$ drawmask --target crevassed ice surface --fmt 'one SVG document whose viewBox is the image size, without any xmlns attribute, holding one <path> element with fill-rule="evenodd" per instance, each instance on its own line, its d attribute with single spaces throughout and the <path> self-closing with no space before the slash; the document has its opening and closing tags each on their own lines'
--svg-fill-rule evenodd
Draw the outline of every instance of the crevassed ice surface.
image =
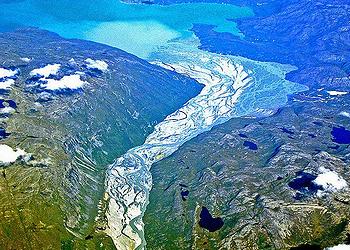
<svg viewBox="0 0 350 250">
<path fill-rule="evenodd" d="M 189 43 L 198 44 L 195 38 L 184 42 L 175 42 L 155 53 L 150 57 L 156 64 L 189 76 L 196 79 L 205 86 L 199 95 L 187 102 L 182 108 L 171 114 L 162 122 L 157 125 L 153 133 L 148 136 L 144 144 L 129 150 L 126 154 L 119 158 L 109 169 L 106 183 L 109 200 L 107 215 L 108 223 L 107 233 L 112 237 L 117 249 L 144 248 L 145 244 L 142 217 L 147 205 L 149 192 L 152 186 L 152 181 L 150 170 L 152 164 L 172 154 L 184 143 L 201 133 L 209 130 L 215 125 L 220 124 L 233 117 L 249 115 L 270 115 L 273 110 L 286 103 L 288 94 L 300 91 L 307 90 L 305 86 L 285 80 L 285 74 L 294 69 L 292 66 L 273 63 L 258 62 L 239 57 L 226 56 L 200 51 L 194 46 L 189 46 Z"/>
</svg>

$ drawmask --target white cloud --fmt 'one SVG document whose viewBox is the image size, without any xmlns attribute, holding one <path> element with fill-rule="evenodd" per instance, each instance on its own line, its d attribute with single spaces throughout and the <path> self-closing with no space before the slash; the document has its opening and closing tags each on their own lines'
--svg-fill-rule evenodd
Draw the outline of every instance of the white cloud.
<svg viewBox="0 0 350 250">
<path fill-rule="evenodd" d="M 8 79 L 2 82 L 0 82 L 0 89 L 5 90 L 9 89 L 15 82 L 13 79 Z"/>
<path fill-rule="evenodd" d="M 42 76 L 46 78 L 50 76 L 51 75 L 56 75 L 58 72 L 61 66 L 61 64 L 49 64 L 44 67 L 32 70 L 30 73 L 30 75 L 34 76 L 38 76 L 36 75 Z"/>
<path fill-rule="evenodd" d="M 340 176 L 335 172 L 330 170 L 323 167 L 322 167 L 318 170 L 322 173 L 318 175 L 314 181 L 314 183 L 323 187 L 325 191 L 328 191 L 333 192 L 347 187 L 348 186 L 346 181 Z"/>
<path fill-rule="evenodd" d="M 90 58 L 86 59 L 85 61 L 87 64 L 87 68 L 92 69 L 96 69 L 100 70 L 104 72 L 107 71 L 108 67 L 108 64 L 105 62 L 101 60 L 94 60 Z"/>
<path fill-rule="evenodd" d="M 42 84 L 43 87 L 49 90 L 69 89 L 78 89 L 83 87 L 87 82 L 81 80 L 79 74 L 74 74 L 76 75 L 71 75 L 65 76 L 59 80 L 42 78 L 40 80 L 45 82 L 45 84 Z"/>
<path fill-rule="evenodd" d="M 327 248 L 325 249 L 328 250 L 350 250 L 350 245 L 342 244 L 339 245 Z"/>
<path fill-rule="evenodd" d="M 13 150 L 10 146 L 2 144 L 0 144 L 0 165 L 7 165 L 14 162 L 20 157 L 28 156 L 27 155 L 27 153 L 23 150 L 18 148 L 15 150 Z"/>
<path fill-rule="evenodd" d="M 0 78 L 4 78 L 11 77 L 17 74 L 18 71 L 17 70 L 13 70 L 2 68 L 0 68 Z"/>
</svg>

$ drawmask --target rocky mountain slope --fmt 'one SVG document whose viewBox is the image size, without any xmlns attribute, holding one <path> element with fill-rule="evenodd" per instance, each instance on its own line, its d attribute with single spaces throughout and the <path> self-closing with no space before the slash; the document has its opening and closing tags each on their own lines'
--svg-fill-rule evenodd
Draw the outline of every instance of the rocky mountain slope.
<svg viewBox="0 0 350 250">
<path fill-rule="evenodd" d="M 114 159 L 130 148 L 143 143 L 146 136 L 153 130 L 153 126 L 167 115 L 180 107 L 189 99 L 198 94 L 202 86 L 193 80 L 158 67 L 120 50 L 91 42 L 76 40 L 66 40 L 52 33 L 35 29 L 25 29 L 10 33 L 0 33 L 1 64 L 0 69 L 1 102 L 0 107 L 0 165 L 2 174 L 0 180 L 0 249 L 31 249 L 85 247 L 95 248 L 109 243 L 108 237 L 89 235 L 95 229 L 94 220 L 97 214 L 98 204 L 103 195 L 105 171 Z"/>
</svg>

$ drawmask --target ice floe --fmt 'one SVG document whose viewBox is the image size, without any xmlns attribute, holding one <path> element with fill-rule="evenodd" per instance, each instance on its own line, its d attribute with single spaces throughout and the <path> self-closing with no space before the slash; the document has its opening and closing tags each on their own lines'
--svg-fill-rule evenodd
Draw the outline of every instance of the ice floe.
<svg viewBox="0 0 350 250">
<path fill-rule="evenodd" d="M 28 154 L 23 150 L 19 148 L 18 148 L 15 150 L 14 150 L 9 146 L 4 144 L 0 144 L 0 165 L 7 165 L 16 161 L 18 158 L 28 156 Z"/>
<path fill-rule="evenodd" d="M 319 168 L 320 173 L 313 182 L 318 185 L 323 187 L 324 191 L 325 191 L 332 192 L 340 190 L 347 187 L 348 185 L 346 181 L 340 176 L 335 172 L 330 170 L 323 167 Z M 323 191 L 319 191 L 319 192 L 323 192 Z"/>
<path fill-rule="evenodd" d="M 42 87 L 48 90 L 53 90 L 70 89 L 74 90 L 75 89 L 79 89 L 83 87 L 87 82 L 81 80 L 81 75 L 79 74 L 74 74 L 72 75 L 64 76 L 60 79 L 59 80 L 53 79 L 49 79 L 45 78 L 39 79 L 44 82 L 46 83 L 41 84 Z"/>
<path fill-rule="evenodd" d="M 88 64 L 86 65 L 88 69 L 96 69 L 101 71 L 104 72 L 108 70 L 108 65 L 105 61 L 99 60 L 94 60 L 90 58 L 89 58 L 84 61 Z"/>
<path fill-rule="evenodd" d="M 30 72 L 30 75 L 33 76 L 38 76 L 38 75 L 46 78 L 50 76 L 51 75 L 56 75 L 58 72 L 61 66 L 61 64 L 49 64 L 45 66 L 44 67 L 35 69 Z"/>
</svg>

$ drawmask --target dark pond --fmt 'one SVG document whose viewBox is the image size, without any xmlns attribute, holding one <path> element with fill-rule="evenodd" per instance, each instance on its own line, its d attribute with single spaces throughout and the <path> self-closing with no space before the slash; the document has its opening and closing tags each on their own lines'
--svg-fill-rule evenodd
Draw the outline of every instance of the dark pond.
<svg viewBox="0 0 350 250">
<path fill-rule="evenodd" d="M 350 144 L 350 131 L 346 129 L 343 127 L 333 127 L 331 132 L 332 136 L 333 136 L 332 141 L 340 144 Z"/>
<path fill-rule="evenodd" d="M 181 191 L 182 200 L 185 201 L 187 200 L 189 193 L 189 191 L 187 190 L 183 190 L 185 191 Z"/>
<path fill-rule="evenodd" d="M 312 138 L 316 138 L 316 135 L 309 133 L 308 136 L 310 136 Z"/>
<path fill-rule="evenodd" d="M 224 224 L 223 220 L 220 218 L 219 217 L 215 218 L 214 219 L 206 207 L 202 207 L 202 209 L 200 215 L 200 219 L 199 223 L 200 227 L 204 228 L 212 232 L 219 230 Z"/>
<path fill-rule="evenodd" d="M 250 149 L 251 150 L 257 150 L 258 148 L 257 144 L 254 143 L 250 141 L 244 141 L 243 146 L 244 146 Z"/>
<path fill-rule="evenodd" d="M 322 190 L 323 188 L 313 182 L 316 178 L 317 176 L 301 171 L 300 171 L 296 173 L 297 177 L 292 180 L 288 183 L 288 186 L 293 189 L 299 191 L 294 198 L 298 200 L 299 200 L 305 197 L 305 196 L 315 194 L 318 190 Z"/>
<path fill-rule="evenodd" d="M 282 130 L 281 128 L 282 132 L 292 135 L 295 133 L 293 131 L 286 128 L 282 128 Z"/>
<path fill-rule="evenodd" d="M 8 100 L 0 99 L 0 108 L 6 108 L 4 107 L 8 106 L 12 108 L 16 109 L 17 107 L 16 103 L 12 100 Z"/>
<path fill-rule="evenodd" d="M 239 136 L 243 138 L 248 138 L 248 136 L 244 134 L 240 133 Z"/>
<path fill-rule="evenodd" d="M 0 139 L 3 139 L 9 136 L 10 134 L 11 133 L 6 133 L 6 130 L 4 128 L 0 128 Z"/>
</svg>

